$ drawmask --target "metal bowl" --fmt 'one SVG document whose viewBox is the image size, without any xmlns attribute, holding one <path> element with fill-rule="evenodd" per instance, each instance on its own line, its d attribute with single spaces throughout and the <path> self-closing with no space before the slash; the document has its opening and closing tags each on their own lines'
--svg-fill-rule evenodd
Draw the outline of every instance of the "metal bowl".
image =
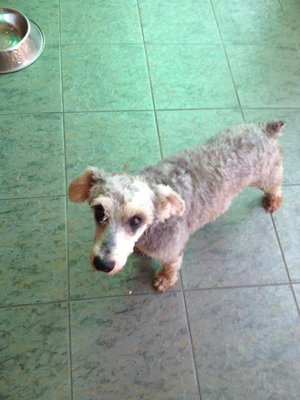
<svg viewBox="0 0 300 400">
<path fill-rule="evenodd" d="M 44 34 L 37 24 L 18 11 L 7 8 L 0 8 L 0 73 L 7 73 L 20 70 L 32 64 L 41 54 L 44 48 L 45 41 Z"/>
</svg>

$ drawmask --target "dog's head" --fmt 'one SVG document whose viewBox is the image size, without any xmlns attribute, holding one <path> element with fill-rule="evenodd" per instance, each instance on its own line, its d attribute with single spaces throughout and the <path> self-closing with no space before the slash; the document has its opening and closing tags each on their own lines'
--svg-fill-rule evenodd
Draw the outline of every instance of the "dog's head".
<svg viewBox="0 0 300 400">
<path fill-rule="evenodd" d="M 174 215 L 181 216 L 185 210 L 185 204 L 181 197 L 167 185 L 149 183 L 141 176 L 131 176 L 123 174 L 108 174 L 94 167 L 90 167 L 81 175 L 72 181 L 69 187 L 69 197 L 71 201 L 78 202 L 87 201 L 93 211 L 96 224 L 96 230 L 93 248 L 90 257 L 91 264 L 97 269 L 112 275 L 121 270 L 126 263 L 128 257 L 133 251 L 136 242 L 153 222 L 162 222 Z"/>
</svg>

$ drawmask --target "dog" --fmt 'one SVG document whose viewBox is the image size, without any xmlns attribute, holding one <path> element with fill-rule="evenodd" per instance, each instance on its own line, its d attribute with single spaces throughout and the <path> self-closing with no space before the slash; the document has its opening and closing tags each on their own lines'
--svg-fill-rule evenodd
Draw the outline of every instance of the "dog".
<svg viewBox="0 0 300 400">
<path fill-rule="evenodd" d="M 261 189 L 264 193 L 262 204 L 267 211 L 272 213 L 279 208 L 282 202 L 282 194 L 281 190 L 283 170 L 281 152 L 277 139 L 284 129 L 284 121 L 237 125 L 218 134 L 201 146 L 185 150 L 168 159 L 161 161 L 158 165 L 145 168 L 140 174 L 133 176 L 126 174 L 109 174 L 95 167 L 90 167 L 81 175 L 72 181 L 68 191 L 70 200 L 74 202 L 88 202 L 93 211 L 96 224 L 96 230 L 93 248 L 90 256 L 90 260 L 95 269 L 113 275 L 123 269 L 129 255 L 135 250 L 162 261 L 162 268 L 154 277 L 153 286 L 158 292 L 163 292 L 174 285 L 178 278 L 178 273 L 182 263 L 184 248 L 190 235 L 209 222 L 214 220 L 228 209 L 235 197 L 245 188 L 250 186 Z"/>
</svg>

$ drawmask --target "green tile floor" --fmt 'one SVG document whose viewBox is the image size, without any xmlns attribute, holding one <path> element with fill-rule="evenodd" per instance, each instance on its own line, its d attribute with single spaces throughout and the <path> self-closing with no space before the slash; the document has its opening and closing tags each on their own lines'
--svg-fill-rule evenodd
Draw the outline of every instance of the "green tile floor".
<svg viewBox="0 0 300 400">
<path fill-rule="evenodd" d="M 41 57 L 31 67 L 13 74 L 0 75 L 0 325 L 0 400 L 280 400 L 298 400 L 300 389 L 300 96 L 300 4 L 298 0 L 88 0 L 81 2 L 70 0 L 3 0 L 0 4 L 21 10 L 41 26 L 46 34 L 46 47 Z M 151 287 L 151 280 L 160 263 L 132 255 L 122 273 L 111 278 L 93 271 L 87 258 L 95 227 L 88 207 L 69 203 L 66 198 L 67 184 L 88 165 L 98 165 L 108 170 L 134 173 L 182 148 L 202 142 L 223 128 L 245 121 L 263 121 L 278 118 L 286 119 L 286 128 L 281 140 L 284 159 L 284 205 L 273 217 L 260 208 L 261 192 L 247 189 L 226 214 L 194 235 L 187 246 L 180 281 L 166 294 L 157 294 Z"/>
</svg>

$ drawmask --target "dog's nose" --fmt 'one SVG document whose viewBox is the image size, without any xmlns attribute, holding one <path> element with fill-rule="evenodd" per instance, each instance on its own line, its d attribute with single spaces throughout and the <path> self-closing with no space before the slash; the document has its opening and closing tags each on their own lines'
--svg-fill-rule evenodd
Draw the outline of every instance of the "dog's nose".
<svg viewBox="0 0 300 400">
<path fill-rule="evenodd" d="M 95 268 L 100 271 L 106 272 L 107 273 L 113 270 L 113 269 L 115 265 L 115 261 L 108 261 L 102 260 L 99 256 L 95 256 L 93 263 Z"/>
</svg>

